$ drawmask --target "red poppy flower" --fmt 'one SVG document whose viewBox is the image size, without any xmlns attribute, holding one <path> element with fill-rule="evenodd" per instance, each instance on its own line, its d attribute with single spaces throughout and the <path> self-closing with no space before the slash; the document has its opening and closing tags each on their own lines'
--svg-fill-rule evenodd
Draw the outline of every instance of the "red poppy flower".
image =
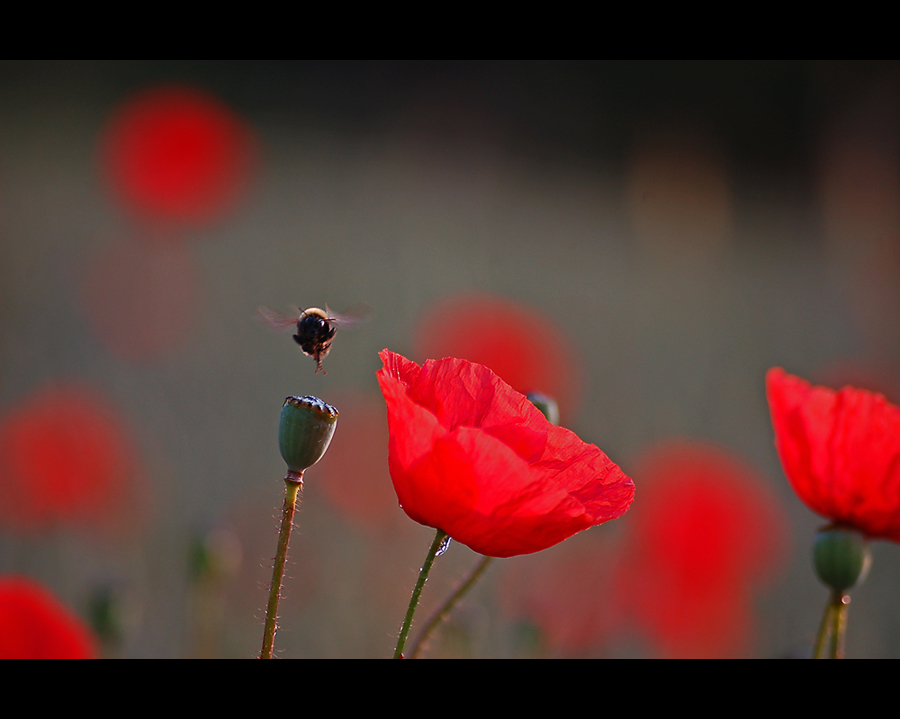
<svg viewBox="0 0 900 719">
<path fill-rule="evenodd" d="M 101 162 L 110 186 L 127 204 L 144 215 L 183 222 L 208 222 L 216 219 L 238 199 L 245 185 L 254 156 L 254 144 L 250 130 L 234 112 L 214 97 L 188 87 L 170 86 L 149 89 L 128 100 L 116 112 L 101 141 Z"/>
<path fill-rule="evenodd" d="M 477 552 L 491 556 L 504 557 L 541 551 L 588 527 L 619 517 L 627 510 L 634 496 L 633 482 L 596 446 L 584 443 L 571 431 L 551 424 L 538 409 L 485 366 L 454 358 L 426 361 L 422 367 L 399 355 L 384 349 L 378 379 L 387 404 L 389 432 L 389 468 L 400 505 L 412 520 L 441 530 Z"/>
<path fill-rule="evenodd" d="M 700 443 L 672 442 L 659 446 L 642 458 L 635 469 L 642 479 L 642 502 L 629 517 L 629 531 L 620 568 L 617 599 L 666 656 L 687 658 L 740 656 L 749 650 L 753 634 L 752 589 L 771 578 L 785 552 L 786 521 L 774 496 L 755 472 L 738 459 L 713 446 Z"/>
<path fill-rule="evenodd" d="M 540 312 L 501 298 L 479 292 L 450 297 L 436 306 L 424 317 L 416 334 L 415 356 L 422 358 L 457 357 L 488 366 L 506 382 L 521 393 L 539 392 L 554 398 L 558 402 L 563 416 L 569 416 L 577 403 L 580 383 L 580 372 L 572 346 L 574 342 L 561 331 L 562 322 Z"/>
<path fill-rule="evenodd" d="M 96 639 L 87 626 L 45 588 L 32 580 L 22 577 L 9 576 L 0 578 L 0 658 L 69 659 L 96 658 Z"/>
<path fill-rule="evenodd" d="M 891 404 L 880 394 L 848 386 L 838 391 L 812 384 L 779 368 L 771 368 L 766 375 L 767 394 L 775 435 L 775 442 L 785 473 L 795 492 L 810 509 L 833 522 L 856 528 L 871 538 L 882 538 L 900 542 L 900 408 Z"/>
<path fill-rule="evenodd" d="M 28 396 L 0 420 L 0 521 L 17 529 L 40 528 L 61 524 L 110 527 L 126 521 L 130 527 L 137 516 L 132 512 L 122 512 L 130 497 L 135 466 L 132 441 L 122 426 L 121 418 L 90 388 L 78 386 L 54 385 L 42 389 Z"/>
</svg>

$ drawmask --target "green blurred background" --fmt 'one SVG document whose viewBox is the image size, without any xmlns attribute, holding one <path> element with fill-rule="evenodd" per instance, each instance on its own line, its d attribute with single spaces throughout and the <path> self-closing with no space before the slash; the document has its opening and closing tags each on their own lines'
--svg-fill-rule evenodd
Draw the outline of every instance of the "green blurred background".
<svg viewBox="0 0 900 719">
<path fill-rule="evenodd" d="M 900 64 L 832 62 L 643 63 L 471 62 L 154 62 L 2 62 L 0 68 L 0 410 L 5 415 L 50 382 L 87 386 L 117 412 L 134 445 L 131 499 L 111 526 L 0 527 L 0 573 L 24 573 L 39 579 L 86 618 L 104 600 L 116 619 L 106 655 L 127 657 L 254 656 L 258 651 L 284 471 L 275 440 L 282 398 L 313 393 L 343 410 L 336 436 L 354 416 L 380 418 L 383 410 L 375 376 L 384 346 L 414 358 L 423 316 L 445 299 L 478 291 L 537 310 L 562 334 L 581 381 L 562 422 L 611 456 L 642 487 L 630 468 L 653 443 L 676 437 L 709 441 L 736 454 L 756 470 L 781 502 L 790 527 L 787 557 L 773 582 L 753 593 L 754 640 L 740 656 L 802 656 L 811 645 L 827 597 L 809 565 L 811 539 L 820 521 L 791 493 L 775 452 L 762 378 L 773 364 L 823 384 L 857 383 L 898 400 L 900 264 Z M 282 657 L 388 657 L 432 531 L 411 522 L 391 502 L 384 443 L 346 450 L 371 469 L 372 495 L 351 484 L 344 499 L 321 484 L 342 481 L 333 465 L 309 470 L 294 537 L 276 646 Z M 140 94 L 168 84 L 205 93 L 239 118 L 248 138 L 233 201 L 212 219 L 159 222 L 132 211 L 104 172 L 103 148 L 118 110 Z M 574 652 L 549 644 L 501 602 L 509 566 L 562 558 L 567 542 L 538 556 L 496 561 L 435 647 L 435 656 L 658 656 L 652 643 L 627 630 Z M 847 653 L 857 657 L 900 657 L 900 550 L 876 542 L 872 572 L 852 594 Z M 323 376 L 286 336 L 271 335 L 252 320 L 257 307 L 324 306 L 340 311 L 364 300 L 375 310 L 369 323 L 338 336 Z M 459 544 L 439 559 L 423 598 L 422 617 L 478 558 Z M 570 540 L 573 545 L 617 532 L 624 519 Z M 218 560 L 196 563 L 198 542 Z M 545 348 L 549 368 L 564 349 Z"/>
</svg>

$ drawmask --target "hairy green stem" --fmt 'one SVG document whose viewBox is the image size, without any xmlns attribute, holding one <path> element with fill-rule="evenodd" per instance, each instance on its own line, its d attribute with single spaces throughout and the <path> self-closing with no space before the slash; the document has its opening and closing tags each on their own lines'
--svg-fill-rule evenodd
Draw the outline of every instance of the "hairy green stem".
<svg viewBox="0 0 900 719">
<path fill-rule="evenodd" d="M 459 600 L 465 595 L 485 571 L 493 558 L 484 555 L 457 588 L 431 616 L 414 642 L 410 652 L 410 658 L 418 657 L 427 638 L 439 623 L 444 620 Z"/>
<path fill-rule="evenodd" d="M 277 613 L 287 555 L 287 550 L 299 493 L 302 486 L 302 472 L 295 472 L 289 471 L 285 479 L 286 490 L 283 509 L 283 513 L 278 545 L 273 568 L 273 577 L 271 583 L 260 659 L 269 659 L 273 658 L 274 642 L 277 625 Z"/>
<path fill-rule="evenodd" d="M 833 592 L 826 607 L 815 644 L 813 658 L 819 659 L 828 658 L 838 659 L 844 656 L 846 630 L 848 609 L 850 601 L 849 595 L 839 592 Z"/>
<path fill-rule="evenodd" d="M 403 658 L 403 651 L 411 626 L 414 614 L 423 588 L 435 559 L 442 546 L 446 546 L 447 534 L 438 529 L 427 556 L 420 570 L 400 632 L 393 657 L 396 659 Z"/>
</svg>

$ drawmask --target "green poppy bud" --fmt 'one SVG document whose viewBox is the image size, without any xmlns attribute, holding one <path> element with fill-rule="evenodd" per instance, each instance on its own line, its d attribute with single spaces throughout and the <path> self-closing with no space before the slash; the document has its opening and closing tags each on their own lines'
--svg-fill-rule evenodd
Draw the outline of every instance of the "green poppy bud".
<svg viewBox="0 0 900 719">
<path fill-rule="evenodd" d="M 339 413 L 336 408 L 313 396 L 287 397 L 282 408 L 279 426 L 279 446 L 281 454 L 288 467 L 288 472 L 301 475 L 305 470 L 319 461 L 327 449 L 334 433 Z"/>
<path fill-rule="evenodd" d="M 559 425 L 560 419 L 558 406 L 555 400 L 550 397 L 538 392 L 531 392 L 526 395 L 527 399 L 533 403 L 545 416 L 550 423 L 554 425 Z"/>
<path fill-rule="evenodd" d="M 818 532 L 815 540 L 813 553 L 815 570 L 821 581 L 835 592 L 842 593 L 864 580 L 867 574 L 871 560 L 871 554 L 868 542 L 860 532 L 847 528 L 828 526 Z"/>
</svg>

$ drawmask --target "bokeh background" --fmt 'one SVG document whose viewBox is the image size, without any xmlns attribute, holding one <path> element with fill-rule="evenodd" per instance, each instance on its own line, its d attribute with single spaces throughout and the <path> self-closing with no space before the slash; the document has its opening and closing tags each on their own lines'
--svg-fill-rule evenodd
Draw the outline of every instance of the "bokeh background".
<svg viewBox="0 0 900 719">
<path fill-rule="evenodd" d="M 0 574 L 33 577 L 97 631 L 100 655 L 112 657 L 252 657 L 257 655 L 284 484 L 275 432 L 286 395 L 318 395 L 342 412 L 334 442 L 323 462 L 308 471 L 291 551 L 276 647 L 282 657 L 390 657 L 417 571 L 433 535 L 399 510 L 386 467 L 387 429 L 375 375 L 385 346 L 418 361 L 450 353 L 485 362 L 520 390 L 539 389 L 559 398 L 563 424 L 602 449 L 636 481 L 636 501 L 627 515 L 534 556 L 497 560 L 429 648 L 429 657 L 801 657 L 808 654 L 828 595 L 810 568 L 810 540 L 821 522 L 792 493 L 777 459 L 764 391 L 764 372 L 773 365 L 831 387 L 851 383 L 900 397 L 900 64 L 832 62 L 642 63 L 426 62 L 2 62 L 0 83 Z M 900 657 L 900 549 L 880 541 L 868 580 L 852 592 L 847 654 L 856 657 Z M 257 307 L 325 306 L 340 311 L 363 301 L 374 309 L 370 321 L 338 335 L 322 375 L 287 335 L 272 334 L 252 320 Z M 420 623 L 479 557 L 454 543 L 435 565 L 420 606 Z"/>
</svg>

